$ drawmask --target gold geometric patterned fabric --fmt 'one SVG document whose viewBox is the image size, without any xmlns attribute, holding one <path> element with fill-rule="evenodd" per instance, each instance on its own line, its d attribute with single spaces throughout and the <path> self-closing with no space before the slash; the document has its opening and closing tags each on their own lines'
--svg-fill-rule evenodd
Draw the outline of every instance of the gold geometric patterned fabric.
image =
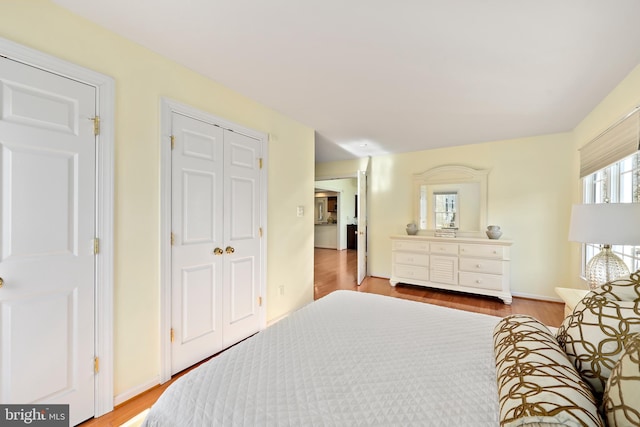
<svg viewBox="0 0 640 427">
<path fill-rule="evenodd" d="M 607 383 L 603 399 L 603 408 L 609 427 L 636 426 L 640 426 L 640 334 L 634 334 L 626 339 L 624 352 L 614 367 Z"/>
<path fill-rule="evenodd" d="M 501 427 L 554 425 L 603 426 L 602 421 L 598 413 L 596 402 L 590 388 L 581 378 L 558 344 L 552 333 L 541 323 L 533 317 L 521 315 L 514 315 L 503 318 L 494 329 L 494 344 L 500 411 L 500 423 Z"/>
<path fill-rule="evenodd" d="M 628 336 L 634 333 L 640 333 L 640 294 L 636 293 L 640 290 L 638 271 L 628 278 L 608 283 L 586 295 L 581 302 L 577 304 L 572 314 L 565 318 L 556 335 L 558 342 L 585 381 L 592 387 L 596 399 L 600 401 L 607 381 L 614 366 L 623 352 L 623 343 Z"/>
<path fill-rule="evenodd" d="M 623 277 L 604 284 L 597 288 L 594 292 L 601 295 L 610 300 L 625 301 L 630 301 L 637 302 L 640 298 L 640 270 L 631 274 L 627 277 Z"/>
</svg>

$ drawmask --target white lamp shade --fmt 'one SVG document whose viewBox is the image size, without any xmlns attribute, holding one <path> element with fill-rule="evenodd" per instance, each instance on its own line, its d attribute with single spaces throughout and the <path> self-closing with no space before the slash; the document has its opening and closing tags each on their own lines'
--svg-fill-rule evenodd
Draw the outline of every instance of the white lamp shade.
<svg viewBox="0 0 640 427">
<path fill-rule="evenodd" d="M 597 204 L 581 204 L 573 205 L 569 233 L 569 240 L 576 242 L 609 245 L 640 245 L 640 203 L 599 203 Z"/>
</svg>

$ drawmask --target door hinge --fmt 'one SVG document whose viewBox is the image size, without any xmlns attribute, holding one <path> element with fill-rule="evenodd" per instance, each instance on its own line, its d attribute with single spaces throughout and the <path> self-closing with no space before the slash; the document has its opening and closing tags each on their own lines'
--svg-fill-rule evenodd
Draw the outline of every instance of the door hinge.
<svg viewBox="0 0 640 427">
<path fill-rule="evenodd" d="M 263 229 L 261 226 L 259 229 L 259 236 L 262 237 L 263 237 Z"/>
<path fill-rule="evenodd" d="M 172 232 L 171 231 L 170 239 L 170 243 L 173 247 L 175 240 L 174 233 Z"/>
<path fill-rule="evenodd" d="M 175 147 L 175 137 L 176 136 L 172 135 L 170 136 L 171 148 L 172 149 L 176 148 Z"/>
<path fill-rule="evenodd" d="M 262 298 L 260 295 L 258 298 L 258 303 L 261 308 L 262 305 Z"/>
<path fill-rule="evenodd" d="M 100 134 L 100 118 L 99 116 L 95 116 L 95 117 L 89 119 L 93 121 L 94 125 L 94 135 L 96 135 L 96 136 Z"/>
<path fill-rule="evenodd" d="M 93 251 L 94 255 L 97 254 L 99 254 L 100 248 L 99 238 L 94 238 L 93 241 Z"/>
<path fill-rule="evenodd" d="M 259 158 L 259 168 L 262 169 L 263 167 L 263 158 Z"/>
<path fill-rule="evenodd" d="M 172 344 L 175 340 L 175 333 L 173 328 L 171 328 L 170 333 L 170 340 Z"/>
<path fill-rule="evenodd" d="M 99 373 L 99 357 L 94 357 L 94 372 L 95 374 Z"/>
</svg>

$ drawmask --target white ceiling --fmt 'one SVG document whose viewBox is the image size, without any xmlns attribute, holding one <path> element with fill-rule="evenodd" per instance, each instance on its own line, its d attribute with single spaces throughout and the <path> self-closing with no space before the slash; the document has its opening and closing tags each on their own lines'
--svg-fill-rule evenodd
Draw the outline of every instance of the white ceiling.
<svg viewBox="0 0 640 427">
<path fill-rule="evenodd" d="M 629 0 L 273 0 L 53 0 L 60 5 L 286 115 L 316 130 L 316 162 L 371 156 L 570 131 L 640 62 L 640 0 Z"/>
</svg>

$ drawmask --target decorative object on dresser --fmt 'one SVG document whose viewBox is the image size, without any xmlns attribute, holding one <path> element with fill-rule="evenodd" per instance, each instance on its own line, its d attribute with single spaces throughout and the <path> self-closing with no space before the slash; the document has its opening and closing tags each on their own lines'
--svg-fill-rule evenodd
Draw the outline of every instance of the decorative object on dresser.
<svg viewBox="0 0 640 427">
<path fill-rule="evenodd" d="M 453 239 L 428 236 L 399 236 L 392 236 L 392 275 L 390 282 L 392 286 L 402 283 L 496 297 L 502 299 L 505 304 L 511 304 L 512 296 L 510 291 L 509 252 L 512 242 L 505 240 L 500 241 L 476 238 L 459 238 Z"/>
<path fill-rule="evenodd" d="M 588 262 L 585 273 L 589 286 L 592 290 L 604 283 L 629 274 L 629 270 L 624 261 L 611 251 L 611 244 L 624 245 L 640 245 L 640 203 L 600 203 L 598 204 L 585 204 L 573 205 L 569 233 L 569 240 L 582 243 L 602 244 L 602 251 L 596 255 Z"/>
<path fill-rule="evenodd" d="M 438 237 L 455 238 L 456 236 L 456 231 L 453 229 L 436 229 L 433 236 Z"/>
<path fill-rule="evenodd" d="M 487 228 L 486 233 L 488 238 L 491 239 L 499 239 L 502 235 L 503 234 L 501 230 L 500 226 L 494 225 L 489 225 Z"/>
<path fill-rule="evenodd" d="M 416 224 L 414 223 L 408 223 L 406 227 L 406 231 L 408 235 L 416 235 L 418 231 L 418 228 Z"/>
</svg>

